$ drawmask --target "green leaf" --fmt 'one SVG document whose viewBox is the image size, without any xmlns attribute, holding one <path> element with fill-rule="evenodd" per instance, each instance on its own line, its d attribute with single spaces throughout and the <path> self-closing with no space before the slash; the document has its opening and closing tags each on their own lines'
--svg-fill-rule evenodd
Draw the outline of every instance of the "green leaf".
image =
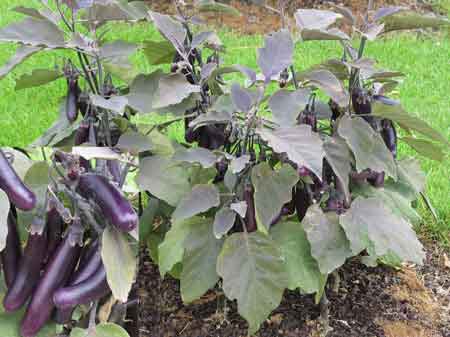
<svg viewBox="0 0 450 337">
<path fill-rule="evenodd" d="M 191 94 L 200 92 L 200 85 L 193 85 L 188 82 L 183 74 L 178 73 L 176 74 L 172 74 L 161 77 L 159 83 L 159 87 L 157 99 L 153 106 L 154 109 L 161 109 L 161 108 L 181 103 L 184 99 L 188 98 Z"/>
<path fill-rule="evenodd" d="M 416 131 L 424 136 L 439 142 L 450 144 L 450 142 L 440 133 L 431 127 L 424 121 L 413 115 L 407 113 L 400 104 L 394 105 L 385 104 L 378 102 L 374 102 L 372 105 L 372 114 L 376 116 L 384 118 L 389 119 L 399 124 L 399 126 L 407 130 L 407 131 L 412 130 Z"/>
<path fill-rule="evenodd" d="M 146 190 L 155 196 L 165 201 L 172 206 L 177 206 L 183 196 L 184 196 L 191 191 L 191 186 L 189 182 L 189 176 L 187 171 L 181 167 L 172 165 L 174 164 L 169 158 L 161 156 L 152 156 L 144 158 L 140 161 L 140 168 L 136 177 L 136 181 L 141 190 Z"/>
<path fill-rule="evenodd" d="M 405 136 L 400 139 L 403 141 L 414 149 L 420 154 L 429 158 L 433 160 L 443 162 L 445 155 L 441 147 L 428 140 L 407 136 Z"/>
<path fill-rule="evenodd" d="M 168 64 L 172 63 L 175 55 L 176 51 L 170 42 L 166 41 L 145 41 L 143 44 L 143 51 L 146 58 L 150 65 L 155 65 Z"/>
<path fill-rule="evenodd" d="M 183 266 L 180 281 L 180 288 L 182 299 L 184 303 L 189 303 L 200 297 L 216 284 L 219 279 L 216 269 L 217 258 L 223 245 L 223 240 L 219 240 L 214 237 L 212 227 L 212 223 L 211 219 L 203 219 L 203 222 L 197 224 L 191 227 L 191 231 L 184 242 L 184 246 L 185 250 L 182 262 Z"/>
<path fill-rule="evenodd" d="M 267 233 L 273 220 L 278 216 L 284 204 L 288 203 L 292 198 L 292 190 L 299 180 L 299 177 L 296 171 L 289 165 L 284 165 L 278 170 L 274 172 L 268 163 L 263 162 L 252 168 L 251 179 L 255 190 L 254 194 L 256 217 L 259 230 L 265 233 Z"/>
<path fill-rule="evenodd" d="M 315 293 L 320 291 L 323 283 L 326 278 L 320 271 L 318 264 L 311 254 L 311 247 L 305 233 L 303 227 L 300 223 L 292 222 L 283 222 L 278 224 L 271 229 L 271 234 L 278 247 L 280 248 L 286 264 L 286 268 L 289 278 L 289 284 L 288 289 L 293 290 L 299 288 L 306 293 Z"/>
<path fill-rule="evenodd" d="M 351 199 L 349 188 L 349 177 L 351 170 L 351 164 L 353 160 L 351 153 L 347 145 L 343 139 L 339 137 L 333 137 L 326 140 L 323 145 L 325 153 L 325 157 L 336 175 L 340 181 L 343 188 L 345 196 L 349 203 Z"/>
<path fill-rule="evenodd" d="M 20 333 L 20 324 L 22 320 L 25 313 L 23 309 L 13 313 L 6 313 L 4 312 L 0 313 L 0 335 L 7 337 L 23 337 Z M 57 337 L 61 330 L 61 326 L 57 325 L 53 323 L 49 323 L 45 325 L 35 337 Z"/>
<path fill-rule="evenodd" d="M 181 162 L 193 163 L 197 163 L 201 164 L 205 168 L 209 168 L 214 167 L 217 160 L 217 155 L 211 151 L 207 149 L 203 148 L 192 148 L 184 149 L 184 148 L 177 151 L 172 158 L 173 160 Z"/>
<path fill-rule="evenodd" d="M 301 111 L 305 108 L 308 103 L 311 92 L 307 89 L 299 89 L 295 91 L 291 91 L 282 89 L 273 94 L 270 98 L 268 103 L 273 116 L 273 120 L 280 126 L 292 126 L 297 124 L 297 119 Z"/>
<path fill-rule="evenodd" d="M 219 239 L 223 236 L 228 233 L 228 232 L 233 226 L 235 222 L 236 218 L 236 212 L 231 209 L 228 207 L 223 207 L 216 213 L 213 225 L 214 236 L 218 239 Z"/>
<path fill-rule="evenodd" d="M 148 237 L 153 231 L 153 223 L 160 205 L 160 201 L 156 198 L 149 197 L 147 206 L 140 217 L 139 222 L 139 238 L 141 242 L 146 241 Z"/>
<path fill-rule="evenodd" d="M 132 131 L 128 131 L 121 135 L 117 144 L 116 147 L 122 151 L 128 152 L 134 155 L 137 155 L 142 152 L 149 151 L 153 149 L 153 144 L 148 136 L 138 132 Z"/>
<path fill-rule="evenodd" d="M 170 15 L 165 15 L 155 12 L 149 11 L 148 13 L 151 19 L 156 27 L 164 38 L 171 42 L 174 47 L 181 51 L 184 51 L 184 44 L 187 33 L 186 30 L 180 22 L 174 19 Z"/>
<path fill-rule="evenodd" d="M 288 284 L 288 276 L 285 269 L 285 265 L 280 252 L 276 244 L 270 237 L 259 232 L 248 233 L 235 233 L 227 238 L 217 261 L 217 271 L 223 280 L 223 289 L 227 297 L 231 300 L 237 300 L 238 312 L 249 324 L 249 334 L 255 333 L 271 312 L 280 304 L 284 290 Z"/>
<path fill-rule="evenodd" d="M 391 152 L 389 151 L 379 133 L 372 129 L 370 125 L 365 120 L 360 117 L 356 117 L 352 118 L 345 115 L 340 121 L 338 128 L 338 132 L 341 137 L 345 139 L 348 145 L 352 151 L 355 157 L 357 171 L 360 172 L 366 169 L 371 169 L 378 172 L 384 171 L 395 180 L 397 180 L 397 172 L 395 162 Z"/>
<path fill-rule="evenodd" d="M 62 77 L 64 75 L 60 71 L 56 70 L 44 69 L 34 69 L 31 74 L 25 74 L 20 77 L 16 82 L 15 90 L 20 90 L 35 87 L 41 86 L 52 82 Z"/>
<path fill-rule="evenodd" d="M 149 113 L 153 111 L 153 106 L 157 98 L 159 87 L 159 81 L 162 76 L 162 71 L 158 69 L 150 74 L 145 75 L 141 74 L 136 77 L 133 81 L 130 86 L 130 91 L 127 97 L 128 101 L 128 105 L 132 108 L 142 113 Z"/>
<path fill-rule="evenodd" d="M 302 124 L 294 127 L 289 127 L 279 128 L 275 130 L 259 129 L 256 130 L 263 140 L 267 141 L 276 153 L 286 153 L 290 160 L 299 166 L 304 166 L 311 170 L 320 180 L 322 176 L 322 172 L 323 158 L 325 154 L 323 148 L 323 142 L 317 133 L 314 133 L 309 125 Z"/>
<path fill-rule="evenodd" d="M 347 259 L 353 255 L 349 247 L 349 243 L 342 228 L 340 227 L 338 218 L 335 213 L 324 213 L 317 203 L 309 207 L 302 223 L 311 247 L 311 253 L 317 262 L 322 274 L 327 275 L 343 265 Z"/>
<path fill-rule="evenodd" d="M 427 28 L 438 28 L 442 26 L 450 26 L 450 20 L 445 17 L 441 17 L 431 14 L 424 15 L 415 11 L 402 11 L 402 12 L 392 15 L 384 17 L 382 20 L 385 25 L 384 33 L 388 32 L 402 30 L 420 29 Z"/>
<path fill-rule="evenodd" d="M 0 252 L 4 249 L 6 245 L 6 241 L 8 233 L 8 217 L 10 208 L 10 204 L 9 199 L 5 192 L 2 190 L 0 190 Z"/>
<path fill-rule="evenodd" d="M 126 234 L 119 231 L 113 226 L 109 226 L 103 231 L 102 242 L 102 249 L 101 253 L 107 276 L 107 280 L 110 287 L 115 298 L 123 302 L 127 301 L 136 273 L 137 259 L 129 241 L 126 239 Z"/>
<path fill-rule="evenodd" d="M 405 158 L 397 161 L 398 172 L 399 176 L 399 182 L 405 184 L 418 194 L 423 192 L 425 188 L 426 182 L 426 175 L 422 170 L 420 166 L 420 162 L 414 158 Z"/>
<path fill-rule="evenodd" d="M 350 246 L 354 255 L 358 254 L 366 248 L 370 255 L 383 256 L 387 254 L 393 253 L 403 260 L 421 264 L 425 256 L 423 248 L 410 224 L 402 218 L 396 215 L 378 198 L 366 198 L 358 197 L 353 202 L 350 209 L 345 214 L 340 217 L 340 223 L 344 230 L 350 242 Z"/>
<path fill-rule="evenodd" d="M 178 263 L 182 261 L 184 253 L 184 243 L 189 234 L 192 230 L 192 227 L 200 225 L 206 221 L 199 217 L 194 217 L 192 218 L 177 222 L 173 222 L 170 229 L 166 234 L 163 242 L 159 246 L 158 253 L 159 259 L 158 263 L 161 276 L 162 278 L 168 272 Z"/>
<path fill-rule="evenodd" d="M 91 94 L 90 97 L 91 102 L 94 106 L 109 110 L 119 115 L 123 115 L 123 114 L 128 103 L 128 100 L 126 96 L 114 96 L 107 99 L 99 95 Z"/>
<path fill-rule="evenodd" d="M 8 61 L 4 66 L 0 68 L 0 80 L 13 70 L 19 65 L 27 59 L 36 53 L 42 50 L 44 48 L 42 47 L 41 47 L 21 45 L 17 48 L 16 52 Z"/>
<path fill-rule="evenodd" d="M 296 23 L 300 30 L 307 29 L 313 30 L 314 29 L 318 29 L 320 30 L 329 28 L 333 24 L 338 20 L 342 18 L 341 14 L 331 11 L 327 10 L 309 9 L 298 9 L 295 14 Z"/>
<path fill-rule="evenodd" d="M 47 162 L 43 161 L 35 162 L 29 169 L 26 174 L 24 178 L 24 183 L 36 194 L 37 202 L 36 209 L 40 209 L 44 207 L 45 203 L 48 186 L 50 182 L 49 174 L 50 168 Z"/>
<path fill-rule="evenodd" d="M 71 333 L 69 337 L 129 337 L 129 335 L 125 329 L 118 325 L 113 323 L 102 323 L 97 325 L 92 329 L 88 329 L 74 328 Z"/>
<path fill-rule="evenodd" d="M 219 192 L 216 186 L 211 184 L 204 184 L 200 185 L 197 185 L 192 188 L 192 190 L 181 199 L 172 216 L 173 221 L 180 221 L 191 217 L 201 213 L 205 212 L 211 208 L 219 206 L 220 200 Z"/>
</svg>

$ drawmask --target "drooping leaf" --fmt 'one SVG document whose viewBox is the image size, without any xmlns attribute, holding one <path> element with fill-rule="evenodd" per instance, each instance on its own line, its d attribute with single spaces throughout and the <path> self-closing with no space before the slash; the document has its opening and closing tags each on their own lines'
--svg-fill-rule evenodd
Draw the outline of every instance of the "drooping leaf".
<svg viewBox="0 0 450 337">
<path fill-rule="evenodd" d="M 410 224 L 400 217 L 396 215 L 380 200 L 376 198 L 366 198 L 359 197 L 353 201 L 350 210 L 340 217 L 340 224 L 344 229 L 349 241 L 353 254 L 358 254 L 365 249 L 369 250 L 370 255 L 382 256 L 390 253 L 394 253 L 403 260 L 422 264 L 424 257 L 424 253 L 423 248 Z"/>
<path fill-rule="evenodd" d="M 169 158 L 158 155 L 144 158 L 140 162 L 140 168 L 136 177 L 136 181 L 138 185 L 142 190 L 146 190 L 155 196 L 165 201 L 172 206 L 176 206 L 185 195 L 191 191 L 191 187 L 189 180 L 188 172 L 184 169 L 178 166 L 173 165 L 173 163 Z"/>
<path fill-rule="evenodd" d="M 413 115 L 407 113 L 400 104 L 394 105 L 385 104 L 378 102 L 374 102 L 372 106 L 372 114 L 376 116 L 384 118 L 389 119 L 397 123 L 403 128 L 407 130 L 413 130 L 429 138 L 442 143 L 450 144 L 450 142 L 440 133 L 431 127 L 424 121 Z"/>
<path fill-rule="evenodd" d="M 3 78 L 10 72 L 27 59 L 36 53 L 42 50 L 44 48 L 43 47 L 20 45 L 17 49 L 15 54 L 9 59 L 7 63 L 3 65 L 4 66 L 0 68 L 0 80 Z"/>
<path fill-rule="evenodd" d="M 13 23 L 0 29 L 0 42 L 15 42 L 33 46 L 40 46 L 52 48 L 64 47 L 65 42 L 64 39 L 64 33 L 54 24 L 46 20 L 34 19 L 36 18 L 28 17 L 21 21 Z"/>
<path fill-rule="evenodd" d="M 331 11 L 326 10 L 308 9 L 298 9 L 295 14 L 296 23 L 300 30 L 306 29 L 315 30 L 315 29 L 320 30 L 326 29 L 336 22 L 338 19 L 342 18 L 342 15 Z"/>
<path fill-rule="evenodd" d="M 143 43 L 143 51 L 146 58 L 150 65 L 154 65 L 169 64 L 173 61 L 176 51 L 172 45 L 169 41 L 147 41 Z"/>
<path fill-rule="evenodd" d="M 189 234 L 194 226 L 200 226 L 205 220 L 199 217 L 194 217 L 192 218 L 177 222 L 173 222 L 170 229 L 166 234 L 163 242 L 159 246 L 158 253 L 159 259 L 158 264 L 160 273 L 162 278 L 167 272 L 171 271 L 174 266 L 182 261 L 184 253 L 184 243 Z"/>
<path fill-rule="evenodd" d="M 150 11 L 149 15 L 156 27 L 160 32 L 177 50 L 184 51 L 184 44 L 187 34 L 186 30 L 180 22 L 176 21 L 168 15 L 164 15 L 159 13 Z"/>
<path fill-rule="evenodd" d="M 214 166 L 217 160 L 217 156 L 211 151 L 207 149 L 203 148 L 191 148 L 187 149 L 181 149 L 176 152 L 172 158 L 175 161 L 193 163 L 197 163 L 201 164 L 205 168 L 209 168 Z"/>
<path fill-rule="evenodd" d="M 285 69 L 292 65 L 293 61 L 294 44 L 290 32 L 287 30 L 281 30 L 266 36 L 264 47 L 259 49 L 257 62 L 265 78 L 265 82 L 269 82 L 273 76 L 278 74 Z"/>
<path fill-rule="evenodd" d="M 296 171 L 289 165 L 284 165 L 278 170 L 274 171 L 267 162 L 263 162 L 252 168 L 251 179 L 255 190 L 254 194 L 255 208 L 258 230 L 267 233 L 270 228 L 272 222 L 279 214 L 284 204 L 288 203 L 292 198 L 292 188 L 299 182 L 299 177 Z"/>
<path fill-rule="evenodd" d="M 72 154 L 80 156 L 88 160 L 94 159 L 117 160 L 121 159 L 120 155 L 112 149 L 107 147 L 95 146 L 76 146 L 72 148 Z"/>
<path fill-rule="evenodd" d="M 0 189 L 0 252 L 1 250 L 2 252 L 6 245 L 6 240 L 8 233 L 8 228 L 7 224 L 8 216 L 10 208 L 10 202 L 8 197 L 4 191 Z"/>
<path fill-rule="evenodd" d="M 101 253 L 107 276 L 107 280 L 110 287 L 115 298 L 123 302 L 126 302 L 134 280 L 136 272 L 137 260 L 130 243 L 127 239 L 125 233 L 121 232 L 113 226 L 107 226 L 103 233 L 102 240 L 102 248 Z"/>
<path fill-rule="evenodd" d="M 219 192 L 216 186 L 211 184 L 204 184 L 202 185 L 197 185 L 193 187 L 191 192 L 185 195 L 180 201 L 172 215 L 172 219 L 175 221 L 180 221 L 191 217 L 200 213 L 206 212 L 208 210 L 213 207 L 217 207 L 220 203 L 220 199 Z"/>
<path fill-rule="evenodd" d="M 121 135 L 117 144 L 116 147 L 122 151 L 128 152 L 134 155 L 137 155 L 142 152 L 149 151 L 154 147 L 149 137 L 141 133 L 133 131 L 128 131 Z"/>
<path fill-rule="evenodd" d="M 309 207 L 302 223 L 308 240 L 311 246 L 311 254 L 317 262 L 322 274 L 327 275 L 335 270 L 344 264 L 347 258 L 353 256 L 351 249 L 350 251 L 349 243 L 344 232 L 340 226 L 338 217 L 336 213 L 324 213 L 317 203 Z"/>
<path fill-rule="evenodd" d="M 213 234 L 212 221 L 209 219 L 204 219 L 203 223 L 199 223 L 191 227 L 191 231 L 184 242 L 185 250 L 182 262 L 183 266 L 180 281 L 180 290 L 182 299 L 184 303 L 189 303 L 200 297 L 216 284 L 219 279 L 216 269 L 217 258 L 223 245 L 223 240 L 216 239 Z"/>
<path fill-rule="evenodd" d="M 355 156 L 357 172 L 360 172 L 366 169 L 371 169 L 378 172 L 384 171 L 395 180 L 397 180 L 397 171 L 394 159 L 391 152 L 389 151 L 380 135 L 375 131 L 371 127 L 365 120 L 360 117 L 356 117 L 352 118 L 345 115 L 340 121 L 338 128 L 338 134 L 345 140 Z"/>
<path fill-rule="evenodd" d="M 289 278 L 289 284 L 288 289 L 293 290 L 299 288 L 306 293 L 315 293 L 320 291 L 322 284 L 326 278 L 320 271 L 317 263 L 311 254 L 311 248 L 302 225 L 295 222 L 282 222 L 271 228 L 271 234 L 274 240 L 280 248 L 286 264 L 286 268 Z"/>
<path fill-rule="evenodd" d="M 91 329 L 87 329 L 75 328 L 71 331 L 70 337 L 129 337 L 128 332 L 121 326 L 114 323 L 100 323 Z"/>
<path fill-rule="evenodd" d="M 284 290 L 288 285 L 288 276 L 285 270 L 285 266 L 279 250 L 275 243 L 270 237 L 259 232 L 248 233 L 235 233 L 227 238 L 217 261 L 217 271 L 223 280 L 223 289 L 227 297 L 231 300 L 237 300 L 238 312 L 249 324 L 249 334 L 255 333 L 268 316 L 280 303 Z"/>
<path fill-rule="evenodd" d="M 231 209 L 230 207 L 225 206 L 222 208 L 216 213 L 213 225 L 213 229 L 214 235 L 217 239 L 219 239 L 223 236 L 228 233 L 229 230 L 233 227 L 236 217 L 236 212 Z"/>
<path fill-rule="evenodd" d="M 445 155 L 441 147 L 432 142 L 427 140 L 409 136 L 405 136 L 400 139 L 403 141 L 414 149 L 420 154 L 429 158 L 436 161 L 443 161 Z"/>
<path fill-rule="evenodd" d="M 348 93 L 341 82 L 339 80 L 333 73 L 328 70 L 324 69 L 314 69 L 312 70 L 296 74 L 297 79 L 300 81 L 306 81 L 315 87 L 320 89 L 327 95 L 333 99 L 339 106 L 343 107 L 347 106 L 349 101 L 349 97 Z"/>
<path fill-rule="evenodd" d="M 299 89 L 295 91 L 290 91 L 282 89 L 273 94 L 269 100 L 268 104 L 273 116 L 273 120 L 279 125 L 284 127 L 287 126 L 292 126 L 296 124 L 299 115 L 301 111 L 305 108 L 308 103 L 309 98 L 310 94 L 310 90 L 306 89 Z"/>
<path fill-rule="evenodd" d="M 39 9 L 28 7 L 22 6 L 18 6 L 11 9 L 14 11 L 28 16 L 31 17 L 42 20 L 47 20 L 51 22 L 56 25 L 57 25 L 60 20 L 60 19 L 56 13 L 46 8 Z"/>
<path fill-rule="evenodd" d="M 323 145 L 325 153 L 325 157 L 332 168 L 334 172 L 340 181 L 344 191 L 343 191 L 348 202 L 351 200 L 349 188 L 349 177 L 351 170 L 351 164 L 353 160 L 352 156 L 349 149 L 347 145 L 343 139 L 338 137 L 333 137 L 326 140 Z"/>
<path fill-rule="evenodd" d="M 323 143 L 317 133 L 313 133 L 311 127 L 305 124 L 292 127 L 279 128 L 275 130 L 257 129 L 257 132 L 263 140 L 267 141 L 276 153 L 286 153 L 290 160 L 291 160 L 299 166 L 304 166 L 311 170 L 320 180 L 322 176 L 322 172 L 323 158 L 325 154 L 323 148 Z"/>
</svg>

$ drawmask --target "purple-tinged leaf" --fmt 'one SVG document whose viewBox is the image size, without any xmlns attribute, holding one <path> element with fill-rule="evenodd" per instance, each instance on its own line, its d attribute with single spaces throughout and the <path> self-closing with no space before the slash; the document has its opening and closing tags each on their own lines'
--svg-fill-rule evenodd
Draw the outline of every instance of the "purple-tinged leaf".
<svg viewBox="0 0 450 337">
<path fill-rule="evenodd" d="M 364 36 L 370 41 L 374 41 L 383 31 L 385 27 L 385 24 L 383 23 L 381 24 L 370 24 L 367 28 L 363 33 L 363 37 Z"/>
<path fill-rule="evenodd" d="M 241 88 L 240 84 L 234 83 L 231 88 L 231 96 L 234 106 L 238 111 L 246 113 L 250 111 L 254 103 L 253 98 L 250 91 L 244 88 Z"/>
<path fill-rule="evenodd" d="M 325 155 L 323 148 L 323 143 L 319 135 L 313 132 L 310 126 L 305 124 L 304 124 L 293 127 L 283 127 L 275 130 L 257 129 L 256 131 L 261 137 L 265 141 L 272 147 L 273 151 L 280 154 L 282 153 L 286 153 L 289 159 L 299 166 L 299 167 L 304 166 L 309 169 L 321 180 L 322 178 L 323 158 Z"/>
<path fill-rule="evenodd" d="M 30 57 L 34 54 L 42 50 L 44 48 L 40 47 L 28 46 L 24 45 L 20 45 L 17 49 L 15 55 L 1 68 L 0 69 L 0 79 L 4 78 L 7 74 L 13 70 L 20 64 Z"/>
<path fill-rule="evenodd" d="M 339 19 L 342 18 L 342 15 L 331 11 L 326 10 L 308 9 L 300 9 L 295 13 L 295 17 L 297 25 L 301 31 L 305 29 L 312 30 L 326 30 Z"/>
<path fill-rule="evenodd" d="M 308 103 L 310 94 L 311 93 L 309 89 L 299 89 L 295 91 L 290 91 L 282 89 L 273 94 L 269 100 L 269 107 L 272 112 L 273 119 L 278 125 L 283 126 L 292 126 L 296 124 L 297 118 L 302 110 L 305 108 Z"/>
<path fill-rule="evenodd" d="M 134 54 L 137 51 L 138 47 L 136 44 L 123 41 L 117 39 L 116 41 L 102 45 L 99 50 L 99 54 L 100 58 L 107 62 L 120 64 L 122 62 L 128 62 L 128 58 Z"/>
<path fill-rule="evenodd" d="M 239 201 L 241 202 L 237 202 L 230 204 L 230 209 L 237 213 L 239 215 L 244 219 L 247 211 L 247 208 L 248 206 L 246 201 Z"/>
<path fill-rule="evenodd" d="M 13 23 L 0 29 L 0 42 L 13 42 L 22 43 L 27 45 L 48 47 L 49 48 L 65 47 L 64 33 L 54 24 L 46 20 L 42 20 L 29 17 L 21 21 Z"/>
<path fill-rule="evenodd" d="M 191 94 L 200 92 L 200 87 L 197 85 L 193 85 L 189 83 L 186 79 L 184 75 L 178 73 L 174 74 L 166 75 L 160 78 L 159 82 L 158 91 L 158 95 L 155 102 L 153 106 L 154 109 L 158 109 L 172 105 L 178 104 L 191 95 Z"/>
<path fill-rule="evenodd" d="M 176 49 L 184 53 L 184 44 L 187 34 L 186 30 L 181 23 L 176 21 L 169 16 L 150 11 L 149 14 L 151 19 L 157 28 L 160 32 L 168 41 L 172 43 L 175 48 Z"/>
<path fill-rule="evenodd" d="M 218 66 L 215 62 L 211 62 L 203 65 L 201 70 L 200 75 L 202 81 L 209 79 L 212 74 L 213 74 L 214 70 L 216 70 Z"/>
<path fill-rule="evenodd" d="M 13 11 L 38 19 L 43 20 L 47 20 L 51 22 L 56 25 L 58 24 L 60 20 L 58 15 L 54 12 L 53 12 L 46 8 L 38 10 L 38 9 L 21 6 L 13 7 Z"/>
<path fill-rule="evenodd" d="M 267 84 L 273 76 L 278 74 L 285 69 L 292 65 L 293 61 L 294 44 L 290 32 L 287 30 L 281 30 L 266 36 L 264 47 L 258 50 L 258 64 L 265 78 Z"/>
</svg>

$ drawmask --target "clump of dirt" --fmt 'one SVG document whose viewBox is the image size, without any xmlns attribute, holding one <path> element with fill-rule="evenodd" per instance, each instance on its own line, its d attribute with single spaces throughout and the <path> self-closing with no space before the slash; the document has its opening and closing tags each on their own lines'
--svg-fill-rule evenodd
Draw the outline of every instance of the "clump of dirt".
<svg viewBox="0 0 450 337">
<path fill-rule="evenodd" d="M 450 278 L 448 270 L 441 263 L 442 252 L 433 248 L 428 250 L 426 262 L 423 267 L 405 267 L 400 272 L 384 267 L 369 268 L 361 264 L 357 259 L 353 259 L 340 270 L 340 280 L 337 293 L 332 281 L 327 292 L 330 302 L 330 325 L 332 330 L 327 337 L 450 337 Z M 232 337 L 247 336 L 247 324 L 237 313 L 236 304 L 225 299 L 223 292 L 218 287 L 190 305 L 183 305 L 179 291 L 179 282 L 171 277 L 161 280 L 157 266 L 152 263 L 146 252 L 142 249 L 139 279 L 140 311 L 140 336 L 183 337 Z M 282 302 L 261 327 L 256 336 L 261 337 L 319 337 L 319 308 L 315 305 L 312 296 L 301 295 L 297 292 L 286 291 Z"/>
</svg>

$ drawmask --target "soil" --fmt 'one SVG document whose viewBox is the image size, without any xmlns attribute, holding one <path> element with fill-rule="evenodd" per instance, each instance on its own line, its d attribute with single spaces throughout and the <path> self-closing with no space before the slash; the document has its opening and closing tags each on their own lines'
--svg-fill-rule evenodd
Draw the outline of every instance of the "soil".
<svg viewBox="0 0 450 337">
<path fill-rule="evenodd" d="M 339 289 L 335 293 L 336 283 L 331 280 L 327 294 L 330 301 L 330 308 L 329 322 L 332 329 L 327 336 L 332 337 L 450 337 L 450 262 L 446 254 L 433 244 L 429 244 L 427 250 L 427 258 L 423 267 L 405 266 L 398 271 L 385 267 L 367 268 L 355 259 L 346 264 L 340 271 Z M 140 337 L 234 337 L 247 336 L 247 323 L 237 314 L 235 302 L 225 301 L 223 293 L 217 287 L 192 304 L 185 306 L 181 301 L 178 281 L 169 277 L 161 281 L 156 264 L 152 263 L 146 252 L 142 249 L 138 290 L 141 302 L 139 316 Z M 286 291 L 283 301 L 262 326 L 256 337 L 320 337 L 319 309 L 311 296 L 300 295 L 298 292 Z"/>
</svg>

